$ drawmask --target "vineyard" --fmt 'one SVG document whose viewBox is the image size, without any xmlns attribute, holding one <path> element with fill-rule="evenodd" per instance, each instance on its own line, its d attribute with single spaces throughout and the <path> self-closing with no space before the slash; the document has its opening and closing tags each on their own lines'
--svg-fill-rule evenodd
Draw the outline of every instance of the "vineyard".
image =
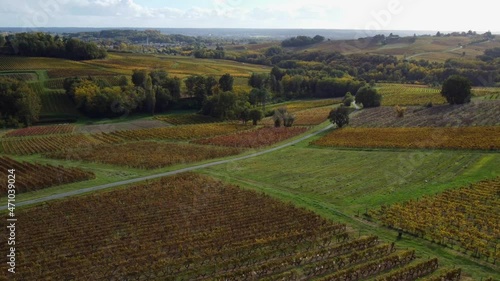
<svg viewBox="0 0 500 281">
<path fill-rule="evenodd" d="M 28 136 L 47 135 L 69 134 L 74 131 L 75 126 L 71 125 L 55 125 L 51 126 L 43 126 L 29 127 L 10 131 L 3 137 L 24 137 Z"/>
<path fill-rule="evenodd" d="M 217 158 L 229 156 L 241 153 L 242 150 L 234 148 L 224 148 L 186 144 L 165 143 L 151 142 L 138 142 L 114 145 L 105 145 L 83 149 L 58 151 L 45 155 L 51 158 L 95 162 L 117 165 L 143 169 L 155 169 L 176 164 L 189 163 Z"/>
<path fill-rule="evenodd" d="M 307 128 L 303 127 L 294 127 L 288 128 L 284 127 L 278 128 L 273 128 L 267 127 L 256 130 L 240 132 L 234 134 L 199 140 L 195 141 L 195 143 L 202 144 L 222 146 L 246 148 L 257 148 L 274 144 L 301 134 L 307 131 Z"/>
<path fill-rule="evenodd" d="M 211 137 L 219 135 L 223 135 L 233 133 L 242 130 L 253 128 L 250 126 L 235 124 L 215 124 L 211 123 L 209 124 L 203 124 L 179 126 L 172 127 L 156 128 L 137 130 L 131 130 L 112 132 L 111 135 L 127 140 L 150 140 L 154 139 L 159 140 L 188 140 Z"/>
<path fill-rule="evenodd" d="M 20 80 L 25 81 L 34 81 L 38 80 L 38 75 L 34 72 L 0 72 L 0 78 L 8 78 Z"/>
<path fill-rule="evenodd" d="M 171 114 L 173 115 L 158 116 L 154 117 L 154 119 L 174 125 L 184 125 L 195 124 L 212 123 L 221 122 L 221 120 L 210 116 L 208 116 L 197 114 Z"/>
<path fill-rule="evenodd" d="M 10 169 L 15 169 L 16 171 L 15 185 L 16 189 L 16 193 L 23 193 L 38 190 L 49 187 L 70 183 L 87 180 L 95 178 L 94 173 L 75 168 L 69 168 L 38 164 L 34 164 L 26 162 L 19 162 L 8 157 L 0 156 L 0 177 L 7 180 L 7 171 Z M 7 196 L 7 185 L 1 184 L 0 196 Z"/>
<path fill-rule="evenodd" d="M 398 105 L 402 106 L 411 105 L 423 105 L 429 103 L 436 105 L 446 103 L 446 100 L 442 97 L 440 93 L 440 89 L 436 88 L 432 88 L 425 86 L 418 85 L 400 84 L 378 84 L 377 90 L 382 96 L 382 106 L 393 106 Z"/>
<path fill-rule="evenodd" d="M 496 263 L 500 258 L 500 199 L 499 195 L 500 189 L 500 178 L 495 180 L 485 181 L 454 190 L 449 190 L 434 196 L 420 198 L 416 201 L 395 204 L 390 206 L 383 206 L 380 210 L 368 212 L 370 215 L 390 227 L 422 237 L 442 245 L 460 249 L 477 258 L 482 258 L 492 263 Z"/>
<path fill-rule="evenodd" d="M 8 154 L 27 155 L 61 150 L 66 149 L 75 149 L 83 146 L 92 146 L 104 143 L 87 135 L 78 134 L 80 135 L 54 135 L 34 137 L 24 138 L 4 138 L 0 139 L 0 152 Z"/>
<path fill-rule="evenodd" d="M 500 149 L 500 127 L 473 127 L 451 128 L 424 128 L 345 128 L 336 130 L 316 141 L 312 143 L 320 146 L 361 148 L 365 147 L 372 148 L 416 148 L 463 149 L 496 150 Z"/>
<path fill-rule="evenodd" d="M 297 101 L 289 102 L 285 104 L 272 105 L 270 109 L 277 109 L 281 107 L 285 107 L 287 108 L 289 112 L 295 112 L 314 108 L 330 106 L 341 103 L 341 100 L 327 99 L 322 99 L 324 100 Z"/>
<path fill-rule="evenodd" d="M 381 107 L 365 109 L 352 116 L 349 125 L 353 127 L 445 127 L 488 126 L 500 126 L 500 100 L 496 101 L 475 101 L 471 103 L 462 105 L 444 105 L 427 108 L 419 107 L 408 107 L 404 117 L 398 117 L 394 107 Z"/>
<path fill-rule="evenodd" d="M 412 249 L 400 250 L 392 243 L 384 243 L 374 236 L 354 237 L 348 233 L 346 225 L 333 223 L 305 210 L 275 200 L 267 196 L 230 186 L 204 176 L 193 174 L 182 174 L 126 189 L 74 198 L 18 211 L 17 217 L 25 223 L 17 232 L 17 240 L 26 242 L 16 247 L 16 259 L 22 260 L 10 280 L 75 279 L 85 276 L 85 280 L 143 280 L 147 279 L 164 280 L 308 280 L 319 277 L 323 280 L 357 280 L 371 278 L 382 280 L 403 280 L 402 276 L 413 276 L 411 280 L 428 275 L 439 268 L 437 259 L 420 260 Z M 7 263 L 1 263 L 0 270 L 6 270 Z M 7 243 L 2 243 L 1 250 L 6 251 Z"/>
</svg>

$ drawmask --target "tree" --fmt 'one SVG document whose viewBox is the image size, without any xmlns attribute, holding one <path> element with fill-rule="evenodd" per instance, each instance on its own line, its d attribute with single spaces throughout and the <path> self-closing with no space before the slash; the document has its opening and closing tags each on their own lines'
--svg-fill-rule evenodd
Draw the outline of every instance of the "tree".
<svg viewBox="0 0 500 281">
<path fill-rule="evenodd" d="M 284 127 L 292 127 L 293 124 L 295 120 L 295 116 L 293 114 L 289 113 L 286 107 L 282 107 L 274 111 L 274 113 L 273 118 L 275 123 L 275 127 L 280 127 L 282 123 Z"/>
<path fill-rule="evenodd" d="M 238 100 L 236 95 L 231 92 L 223 92 L 218 94 L 217 94 L 210 97 L 205 101 L 203 105 L 202 112 L 204 115 L 210 115 L 213 117 L 220 118 L 226 120 L 236 118 L 238 113 Z"/>
<path fill-rule="evenodd" d="M 253 109 L 249 111 L 249 116 L 252 121 L 254 126 L 257 125 L 258 121 L 262 120 L 263 116 L 263 114 L 261 110 L 257 109 Z"/>
<path fill-rule="evenodd" d="M 453 75 L 444 82 L 442 86 L 441 95 L 446 98 L 447 102 L 451 104 L 460 104 L 469 103 L 471 98 L 471 84 L 470 80 L 462 76 L 457 75 Z"/>
<path fill-rule="evenodd" d="M 347 107 L 341 106 L 340 107 L 333 109 L 330 111 L 328 119 L 334 124 L 336 124 L 338 128 L 342 128 L 343 127 L 349 123 L 349 110 Z"/>
<path fill-rule="evenodd" d="M 381 105 L 381 101 L 382 97 L 380 94 L 378 94 L 377 90 L 371 87 L 367 86 L 360 88 L 356 94 L 355 99 L 356 103 L 359 104 L 363 104 L 363 107 L 367 108 L 372 107 L 377 107 Z"/>
<path fill-rule="evenodd" d="M 147 75 L 148 77 L 146 70 L 136 70 L 138 69 L 134 70 L 132 76 L 132 80 L 133 84 L 137 87 L 144 87 L 146 80 Z"/>
<path fill-rule="evenodd" d="M 354 102 L 354 96 L 350 93 L 352 92 L 347 92 L 342 101 L 343 105 L 348 107 L 351 106 L 352 102 Z"/>
<path fill-rule="evenodd" d="M 255 88 L 251 90 L 249 98 L 252 105 L 261 105 L 263 108 L 264 113 L 265 111 L 265 107 L 270 95 L 268 91 L 265 89 L 259 89 Z"/>
<path fill-rule="evenodd" d="M 228 73 L 226 73 L 220 78 L 218 83 L 220 88 L 223 92 L 230 91 L 234 90 L 233 89 L 234 78 Z"/>
<path fill-rule="evenodd" d="M 0 48 L 3 47 L 6 41 L 4 36 L 0 34 Z"/>
<path fill-rule="evenodd" d="M 262 74 L 252 73 L 248 81 L 248 85 L 252 87 L 253 88 L 262 89 L 266 86 L 267 82 L 267 78 L 268 78 L 266 74 Z"/>
<path fill-rule="evenodd" d="M 4 125 L 11 126 L 18 126 L 21 122 L 26 126 L 32 125 L 32 123 L 38 121 L 41 105 L 40 97 L 32 90 L 26 82 L 8 78 L 0 78 L 0 122 L 7 121 Z"/>
</svg>

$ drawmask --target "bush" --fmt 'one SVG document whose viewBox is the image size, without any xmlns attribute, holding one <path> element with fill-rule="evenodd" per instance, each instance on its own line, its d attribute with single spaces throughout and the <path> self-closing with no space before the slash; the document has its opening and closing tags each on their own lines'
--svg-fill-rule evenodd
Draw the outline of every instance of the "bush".
<svg viewBox="0 0 500 281">
<path fill-rule="evenodd" d="M 397 112 L 397 117 L 401 118 L 404 117 L 405 112 L 407 111 L 407 107 L 401 107 L 398 105 L 396 105 L 395 108 L 396 114 Z"/>
<path fill-rule="evenodd" d="M 341 128 L 349 124 L 349 115 L 350 111 L 347 107 L 341 106 L 341 107 L 333 109 L 330 111 L 328 119 L 334 124 L 336 124 L 338 128 Z"/>
<path fill-rule="evenodd" d="M 253 109 L 249 111 L 249 116 L 253 123 L 253 125 L 257 125 L 258 121 L 260 121 L 263 117 L 262 111 L 258 109 Z"/>
<path fill-rule="evenodd" d="M 377 90 L 369 86 L 366 86 L 359 89 L 355 97 L 355 100 L 357 104 L 362 104 L 364 108 L 375 107 L 379 107 L 381 104 L 382 95 L 378 94 Z"/>
<path fill-rule="evenodd" d="M 354 100 L 354 96 L 349 92 L 347 92 L 342 101 L 342 102 L 344 106 L 349 106 L 347 107 L 351 106 L 351 105 Z"/>
<path fill-rule="evenodd" d="M 457 75 L 453 75 L 446 80 L 443 84 L 441 92 L 441 95 L 446 98 L 449 104 L 460 104 L 469 103 L 471 99 L 471 84 L 470 80 L 464 77 Z"/>
</svg>

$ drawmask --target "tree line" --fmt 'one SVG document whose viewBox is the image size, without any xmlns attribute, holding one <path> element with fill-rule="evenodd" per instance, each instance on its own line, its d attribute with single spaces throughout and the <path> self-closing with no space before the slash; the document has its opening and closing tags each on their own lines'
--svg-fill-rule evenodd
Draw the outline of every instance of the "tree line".
<svg viewBox="0 0 500 281">
<path fill-rule="evenodd" d="M 105 50 L 99 47 L 93 42 L 84 42 L 78 39 L 56 36 L 45 33 L 38 32 L 36 33 L 18 33 L 5 36 L 0 36 L 0 54 L 9 55 L 15 55 L 33 57 L 47 57 L 62 58 L 74 60 L 83 60 L 100 59 L 105 58 L 107 54 Z"/>
</svg>

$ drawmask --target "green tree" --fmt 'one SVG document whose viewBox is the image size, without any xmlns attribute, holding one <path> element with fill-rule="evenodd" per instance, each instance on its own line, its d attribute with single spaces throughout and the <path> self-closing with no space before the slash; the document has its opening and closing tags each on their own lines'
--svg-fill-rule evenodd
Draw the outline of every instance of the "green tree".
<svg viewBox="0 0 500 281">
<path fill-rule="evenodd" d="M 344 106 L 349 106 L 347 107 L 351 106 L 352 102 L 354 102 L 354 96 L 349 92 L 347 92 L 342 101 L 342 102 Z"/>
<path fill-rule="evenodd" d="M 261 110 L 257 109 L 252 109 L 251 111 L 250 109 L 249 115 L 250 119 L 251 119 L 254 126 L 257 125 L 260 120 L 262 120 L 263 116 L 263 114 Z"/>
<path fill-rule="evenodd" d="M 237 99 L 236 95 L 231 92 L 221 92 L 223 93 L 216 94 L 208 98 L 203 104 L 202 113 L 206 115 L 210 115 L 213 117 L 220 118 L 225 120 L 232 119 L 236 117 L 237 109 Z"/>
<path fill-rule="evenodd" d="M 149 73 L 150 78 L 151 76 L 152 81 L 152 85 L 155 86 L 164 84 L 165 82 L 168 78 L 168 73 L 164 70 L 154 70 Z"/>
<path fill-rule="evenodd" d="M 228 73 L 226 73 L 220 78 L 218 83 L 220 88 L 223 92 L 230 91 L 234 90 L 233 89 L 234 78 Z"/>
<path fill-rule="evenodd" d="M 332 123 L 337 125 L 338 129 L 343 127 L 349 123 L 349 110 L 347 107 L 341 106 L 339 107 L 331 110 L 329 114 L 328 118 Z"/>
<path fill-rule="evenodd" d="M 145 102 L 144 107 L 145 111 L 151 114 L 152 115 L 154 115 L 156 107 L 156 92 L 153 88 L 153 84 L 151 76 L 147 76 L 144 84 L 145 94 Z M 154 86 L 157 87 L 159 86 Z"/>
<path fill-rule="evenodd" d="M 250 103 L 253 105 L 261 105 L 263 109 L 262 109 L 264 113 L 265 111 L 265 107 L 267 102 L 270 97 L 270 96 L 269 92 L 265 89 L 261 89 L 255 88 L 251 90 L 249 97 Z"/>
<path fill-rule="evenodd" d="M 261 89 L 265 88 L 267 84 L 267 75 L 265 74 L 252 73 L 248 81 L 248 85 L 252 87 L 252 88 Z"/>
<path fill-rule="evenodd" d="M 0 34 L 0 48 L 3 47 L 6 41 L 4 36 Z"/>
<path fill-rule="evenodd" d="M 275 127 L 280 127 L 281 124 L 286 127 L 292 127 L 293 124 L 295 120 L 295 116 L 293 114 L 289 113 L 286 107 L 282 107 L 274 111 L 273 119 L 275 123 Z"/>
<path fill-rule="evenodd" d="M 471 82 L 466 78 L 458 75 L 454 75 L 450 77 L 443 83 L 441 93 L 442 96 L 445 97 L 449 104 L 460 104 L 469 103 L 471 99 Z"/>
<path fill-rule="evenodd" d="M 363 104 L 363 107 L 369 108 L 370 107 L 377 107 L 381 105 L 381 101 L 382 97 L 380 94 L 378 94 L 377 90 L 369 86 L 365 86 L 365 87 L 360 88 L 356 94 L 355 99 L 356 103 L 359 104 Z"/>
<path fill-rule="evenodd" d="M 146 70 L 140 70 L 136 69 L 135 71 L 134 69 L 132 76 L 132 80 L 133 84 L 137 87 L 144 87 L 146 81 L 147 75 L 148 77 Z"/>
<path fill-rule="evenodd" d="M 6 120 L 7 120 L 8 126 L 15 126 L 22 122 L 25 126 L 29 126 L 38 121 L 41 105 L 40 97 L 32 90 L 26 82 L 7 78 L 0 78 L 0 118 Z"/>
</svg>

